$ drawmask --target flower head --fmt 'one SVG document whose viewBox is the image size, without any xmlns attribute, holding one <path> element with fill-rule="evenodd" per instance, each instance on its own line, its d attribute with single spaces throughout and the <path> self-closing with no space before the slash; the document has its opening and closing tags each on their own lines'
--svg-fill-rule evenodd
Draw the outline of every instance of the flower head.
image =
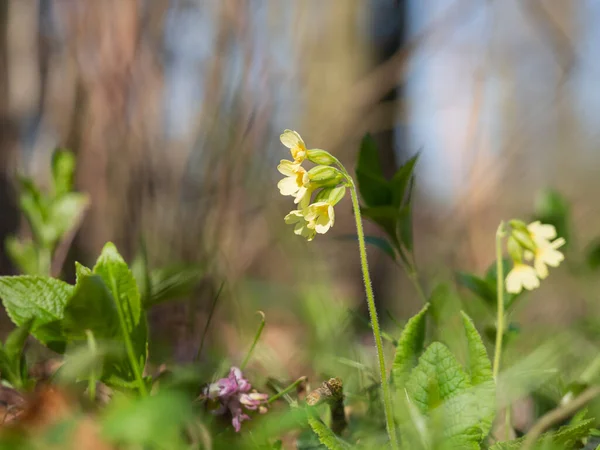
<svg viewBox="0 0 600 450">
<path fill-rule="evenodd" d="M 537 288 L 540 284 L 536 271 L 533 267 L 522 263 L 515 263 L 512 269 L 508 274 L 506 278 L 506 288 L 507 292 L 517 294 L 521 292 L 523 288 L 530 290 Z"/>
<path fill-rule="evenodd" d="M 250 417 L 244 412 L 243 408 L 250 410 L 258 410 L 262 413 L 266 412 L 266 403 L 269 395 L 259 393 L 254 390 L 250 393 L 251 385 L 249 381 L 245 379 L 240 369 L 236 367 L 232 367 L 227 377 L 210 384 L 203 390 L 204 394 L 209 400 L 218 401 L 220 405 L 212 411 L 213 414 L 220 415 L 229 412 L 232 418 L 232 424 L 236 432 L 240 432 L 241 424 L 244 420 L 250 420 Z"/>
<path fill-rule="evenodd" d="M 295 203 L 299 203 L 309 192 L 309 176 L 306 170 L 299 164 L 286 160 L 282 160 L 278 167 L 279 172 L 287 177 L 279 181 L 278 186 L 281 194 L 285 196 L 289 195 L 295 197 Z"/>
<path fill-rule="evenodd" d="M 545 243 L 553 239 L 557 236 L 556 230 L 554 226 L 549 224 L 543 224 L 539 221 L 535 221 L 526 226 L 528 231 L 535 244 L 538 245 Z"/>
<path fill-rule="evenodd" d="M 306 226 L 311 229 L 314 229 L 317 233 L 322 234 L 326 233 L 334 224 L 335 217 L 333 205 L 332 206 L 329 202 L 322 201 L 309 205 L 306 213 L 304 217 L 308 223 Z"/>
<path fill-rule="evenodd" d="M 283 145 L 290 149 L 293 158 L 296 163 L 302 163 L 306 157 L 307 151 L 305 144 L 301 137 L 297 132 L 292 130 L 286 129 L 283 134 L 280 135 L 280 139 Z"/>
<path fill-rule="evenodd" d="M 301 210 L 296 210 L 289 213 L 284 219 L 286 224 L 295 224 L 294 233 L 303 237 L 310 241 L 314 239 L 316 232 L 314 228 L 308 228 L 309 223 Z"/>
<path fill-rule="evenodd" d="M 534 254 L 527 253 L 526 256 L 529 259 L 534 258 L 534 267 L 540 279 L 545 279 L 548 275 L 548 270 L 547 266 L 556 267 L 564 260 L 564 254 L 557 250 L 566 243 L 565 238 L 559 238 L 551 242 L 545 242 L 538 244 Z"/>
</svg>

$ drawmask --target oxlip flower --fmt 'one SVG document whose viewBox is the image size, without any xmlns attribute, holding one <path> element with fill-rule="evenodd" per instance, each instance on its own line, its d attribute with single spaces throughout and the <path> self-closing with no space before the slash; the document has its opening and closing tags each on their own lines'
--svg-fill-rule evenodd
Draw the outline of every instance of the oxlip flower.
<svg viewBox="0 0 600 450">
<path fill-rule="evenodd" d="M 515 262 L 513 267 L 506 277 L 506 289 L 508 293 L 519 294 L 523 288 L 528 290 L 532 290 L 540 286 L 540 281 L 534 268 L 523 263 Z"/>
<path fill-rule="evenodd" d="M 301 210 L 295 210 L 286 215 L 284 219 L 285 223 L 294 225 L 294 233 L 305 238 L 309 241 L 313 240 L 316 234 L 315 228 L 309 228 L 309 223 Z"/>
<path fill-rule="evenodd" d="M 534 258 L 534 267 L 537 274 L 540 279 L 544 279 L 549 275 L 547 266 L 558 267 L 564 259 L 564 254 L 557 249 L 566 243 L 565 238 L 559 238 L 551 242 L 543 242 L 538 243 L 535 252 L 527 252 L 525 256 L 528 259 Z"/>
<path fill-rule="evenodd" d="M 307 150 L 304 142 L 301 137 L 297 132 L 292 130 L 287 129 L 280 135 L 280 139 L 283 145 L 290 149 L 292 157 L 296 163 L 302 163 L 306 158 L 307 154 Z"/>
<path fill-rule="evenodd" d="M 295 203 L 299 203 L 307 194 L 309 191 L 309 176 L 306 170 L 299 164 L 286 160 L 282 160 L 278 166 L 279 172 L 286 176 L 286 177 L 279 181 L 277 186 L 283 196 L 295 196 Z"/>
<path fill-rule="evenodd" d="M 317 233 L 322 234 L 326 233 L 334 224 L 335 218 L 334 209 L 331 203 L 324 201 L 319 201 L 308 206 L 305 216 L 305 220 L 309 223 L 306 226 L 311 229 L 314 229 Z"/>
</svg>

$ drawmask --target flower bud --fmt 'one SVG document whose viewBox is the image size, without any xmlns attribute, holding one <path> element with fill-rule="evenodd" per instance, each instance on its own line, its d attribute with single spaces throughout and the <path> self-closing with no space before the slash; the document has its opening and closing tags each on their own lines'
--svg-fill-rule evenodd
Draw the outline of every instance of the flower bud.
<svg viewBox="0 0 600 450">
<path fill-rule="evenodd" d="M 513 229 L 511 233 L 511 237 L 522 247 L 535 253 L 537 247 L 528 231 L 523 231 L 520 229 Z"/>
<path fill-rule="evenodd" d="M 513 261 L 517 262 L 517 263 L 522 261 L 524 252 L 522 247 L 513 236 L 509 236 L 507 243 L 507 250 Z"/>
<path fill-rule="evenodd" d="M 336 187 L 330 187 L 322 189 L 315 197 L 315 202 L 326 202 L 331 205 L 334 206 L 343 198 L 345 194 L 346 188 L 345 186 L 340 186 Z"/>
<path fill-rule="evenodd" d="M 307 151 L 307 159 L 315 164 L 328 166 L 334 164 L 336 161 L 334 157 L 328 152 L 324 150 L 320 149 L 311 149 Z"/>
<path fill-rule="evenodd" d="M 344 179 L 344 175 L 338 169 L 328 166 L 319 165 L 315 167 L 308 171 L 308 175 L 310 182 L 315 184 L 319 186 L 334 186 L 340 183 Z"/>
</svg>

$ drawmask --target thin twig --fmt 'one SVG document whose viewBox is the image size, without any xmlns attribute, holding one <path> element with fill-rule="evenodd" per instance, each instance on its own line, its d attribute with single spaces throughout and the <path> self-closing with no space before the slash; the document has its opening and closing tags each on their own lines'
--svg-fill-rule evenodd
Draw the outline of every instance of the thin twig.
<svg viewBox="0 0 600 450">
<path fill-rule="evenodd" d="M 556 424 L 561 422 L 597 396 L 600 395 L 600 386 L 592 386 L 583 391 L 581 394 L 571 401 L 562 405 L 542 416 L 532 428 L 528 432 L 522 447 L 522 450 L 530 450 L 540 435 L 549 428 Z"/>
</svg>

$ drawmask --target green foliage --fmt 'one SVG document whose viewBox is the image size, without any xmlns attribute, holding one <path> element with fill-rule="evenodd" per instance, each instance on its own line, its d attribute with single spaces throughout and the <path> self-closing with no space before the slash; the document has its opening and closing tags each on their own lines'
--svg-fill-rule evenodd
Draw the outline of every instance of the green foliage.
<svg viewBox="0 0 600 450">
<path fill-rule="evenodd" d="M 426 305 L 421 311 L 410 319 L 404 328 L 396 346 L 396 352 L 392 370 L 392 377 L 394 384 L 398 387 L 403 387 L 407 377 L 410 372 L 417 364 L 418 359 L 424 349 L 425 335 L 426 315 L 429 305 Z"/>
<path fill-rule="evenodd" d="M 320 419 L 309 412 L 308 415 L 308 422 L 311 428 L 318 437 L 320 442 L 329 450 L 340 450 L 349 449 L 351 446 L 336 436 L 331 429 L 326 426 Z"/>
<path fill-rule="evenodd" d="M 73 295 L 74 287 L 62 281 L 48 277 L 27 275 L 22 276 L 10 276 L 0 277 L 0 297 L 10 319 L 18 326 L 23 326 L 32 320 L 31 333 L 41 342 L 47 345 L 56 341 L 64 341 L 60 328 L 55 325 L 64 318 L 64 309 L 68 301 Z"/>
<path fill-rule="evenodd" d="M 4 345 L 0 345 L 0 374 L 2 378 L 16 388 L 26 388 L 29 380 L 25 356 L 23 352 L 26 340 L 28 337 L 33 322 L 31 319 L 23 326 L 18 327 L 9 334 L 5 341 Z"/>
<path fill-rule="evenodd" d="M 543 434 L 532 448 L 532 450 L 544 450 L 548 449 L 565 450 L 574 450 L 581 447 L 581 441 L 588 436 L 595 423 L 594 419 L 590 419 L 571 425 L 567 425 L 562 427 L 557 431 L 550 432 Z M 490 450 L 520 450 L 526 438 L 526 436 L 512 441 L 499 442 L 490 447 Z"/>
<path fill-rule="evenodd" d="M 368 134 L 362 139 L 356 171 L 359 191 L 364 203 L 361 209 L 363 216 L 378 225 L 386 233 L 389 244 L 385 247 L 378 241 L 370 242 L 390 254 L 388 248 L 392 247 L 409 269 L 414 270 L 414 263 L 410 255 L 413 250 L 412 221 L 412 210 L 411 199 L 414 180 L 413 172 L 419 155 L 411 158 L 397 170 L 391 180 L 387 180 L 384 176 L 379 158 L 379 151 L 373 138 Z"/>
<path fill-rule="evenodd" d="M 14 265 L 24 274 L 37 275 L 49 275 L 53 269 L 53 255 L 59 243 L 63 242 L 69 246 L 72 232 L 77 228 L 88 205 L 88 197 L 84 194 L 72 192 L 75 163 L 74 155 L 67 151 L 59 150 L 54 153 L 52 161 L 52 183 L 49 194 L 43 193 L 30 178 L 20 177 L 20 185 L 19 206 L 30 228 L 32 239 L 22 239 L 12 236 L 5 242 L 5 248 Z"/>
</svg>

